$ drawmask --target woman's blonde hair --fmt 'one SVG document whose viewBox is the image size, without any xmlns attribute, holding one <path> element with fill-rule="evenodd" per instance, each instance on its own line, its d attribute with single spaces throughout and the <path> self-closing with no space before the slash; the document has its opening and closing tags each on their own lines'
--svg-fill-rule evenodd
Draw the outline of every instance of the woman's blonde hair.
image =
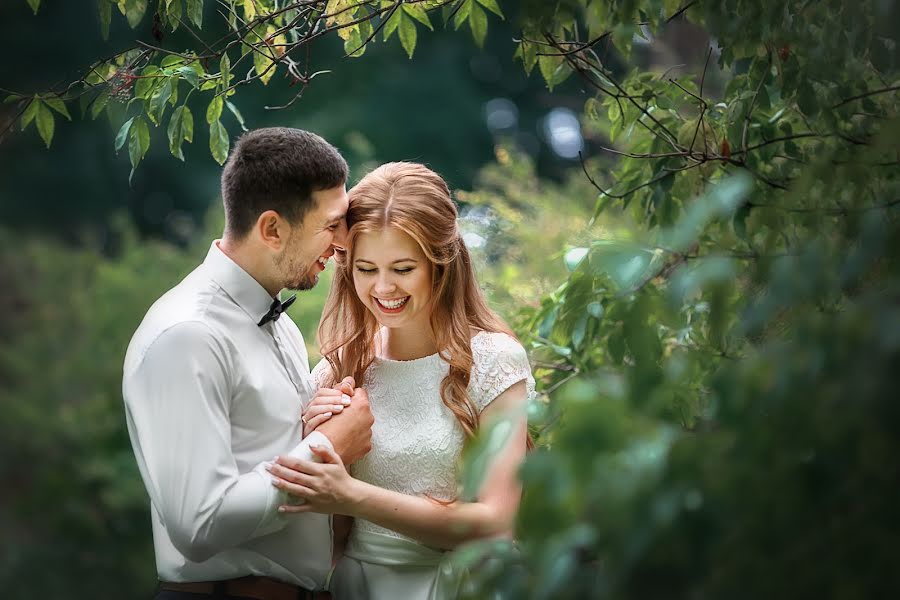
<svg viewBox="0 0 900 600">
<path fill-rule="evenodd" d="M 437 174 L 420 163 L 395 162 L 382 165 L 365 176 L 349 193 L 347 253 L 336 257 L 337 267 L 319 328 L 319 338 L 323 354 L 331 366 L 332 384 L 351 374 L 360 386 L 366 371 L 375 358 L 374 340 L 378 327 L 378 322 L 356 295 L 352 270 L 354 242 L 360 234 L 392 227 L 409 235 L 420 247 L 432 266 L 432 292 L 430 323 L 439 354 L 450 366 L 448 374 L 441 383 L 440 392 L 443 403 L 454 413 L 468 438 L 473 436 L 478 424 L 478 412 L 467 393 L 473 362 L 471 339 L 473 331 L 501 332 L 514 335 L 506 325 L 488 306 L 476 281 L 470 257 L 457 226 L 457 210 L 445 181 Z"/>
</svg>

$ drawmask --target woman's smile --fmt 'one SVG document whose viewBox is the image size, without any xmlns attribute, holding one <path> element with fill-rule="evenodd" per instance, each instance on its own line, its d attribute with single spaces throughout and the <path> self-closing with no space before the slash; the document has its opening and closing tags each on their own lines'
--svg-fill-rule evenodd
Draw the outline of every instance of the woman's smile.
<svg viewBox="0 0 900 600">
<path fill-rule="evenodd" d="M 403 311 L 410 297 L 410 295 L 395 299 L 384 299 L 373 297 L 375 303 L 381 311 L 390 314 L 395 314 Z"/>
</svg>

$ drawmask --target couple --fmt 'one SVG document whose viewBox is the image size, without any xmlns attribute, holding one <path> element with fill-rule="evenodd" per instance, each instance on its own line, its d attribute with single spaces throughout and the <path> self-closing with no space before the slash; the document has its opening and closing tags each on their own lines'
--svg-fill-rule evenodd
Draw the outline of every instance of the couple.
<svg viewBox="0 0 900 600">
<path fill-rule="evenodd" d="M 456 222 L 457 213 L 444 180 L 422 164 L 388 163 L 365 176 L 348 194 L 345 189 L 349 169 L 337 150 L 317 135 L 297 129 L 269 128 L 247 132 L 236 144 L 221 176 L 226 223 L 223 239 L 214 241 L 204 262 L 151 307 L 132 339 L 125 358 L 123 384 L 128 430 L 150 500 L 160 599 L 243 598 L 316 598 L 328 587 L 337 599 L 453 598 L 455 582 L 441 575 L 446 550 L 473 538 L 509 535 L 520 496 L 517 474 L 527 443 L 524 407 L 534 388 L 525 352 L 483 300 Z M 457 470 L 462 446 L 480 426 L 513 415 L 515 432 L 495 459 L 476 501 L 458 499 Z M 311 289 L 332 256 L 337 266 L 319 331 L 323 360 L 310 372 L 303 336 L 284 311 L 294 299 L 281 300 L 281 289 Z"/>
</svg>

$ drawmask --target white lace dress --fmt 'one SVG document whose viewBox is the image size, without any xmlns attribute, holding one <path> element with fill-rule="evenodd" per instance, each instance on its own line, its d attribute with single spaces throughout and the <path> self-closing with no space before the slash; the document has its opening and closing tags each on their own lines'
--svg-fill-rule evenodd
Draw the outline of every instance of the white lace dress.
<svg viewBox="0 0 900 600">
<path fill-rule="evenodd" d="M 383 488 L 411 495 L 450 500 L 458 496 L 457 475 L 465 435 L 455 416 L 442 402 L 439 391 L 441 382 L 448 372 L 449 366 L 438 354 L 403 362 L 377 358 L 365 375 L 363 386 L 368 392 L 370 407 L 375 419 L 372 431 L 372 449 L 364 458 L 351 466 L 350 471 L 355 478 Z M 408 537 L 365 520 L 356 519 L 352 527 L 345 557 L 339 562 L 331 581 L 331 590 L 337 600 L 382 599 L 424 600 L 452 596 L 439 576 L 444 552 L 423 545 Z M 479 412 L 513 384 L 525 380 L 529 397 L 534 394 L 534 383 L 525 351 L 513 338 L 503 333 L 479 332 L 472 340 L 473 364 L 468 393 Z M 323 360 L 314 368 L 313 375 L 320 386 L 328 377 L 329 364 Z"/>
</svg>

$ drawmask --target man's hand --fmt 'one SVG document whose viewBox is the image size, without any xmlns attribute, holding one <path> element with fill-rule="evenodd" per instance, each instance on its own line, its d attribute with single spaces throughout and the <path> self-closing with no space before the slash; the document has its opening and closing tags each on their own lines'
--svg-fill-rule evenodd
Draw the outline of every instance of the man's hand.
<svg viewBox="0 0 900 600">
<path fill-rule="evenodd" d="M 367 454 L 371 448 L 371 428 L 374 421 L 369 405 L 367 393 L 363 388 L 353 389 L 353 378 L 345 378 L 338 387 L 341 394 L 350 392 L 351 403 L 343 408 L 340 414 L 334 414 L 317 427 L 317 431 L 325 435 L 331 442 L 335 451 L 346 465 L 352 464 Z"/>
</svg>

